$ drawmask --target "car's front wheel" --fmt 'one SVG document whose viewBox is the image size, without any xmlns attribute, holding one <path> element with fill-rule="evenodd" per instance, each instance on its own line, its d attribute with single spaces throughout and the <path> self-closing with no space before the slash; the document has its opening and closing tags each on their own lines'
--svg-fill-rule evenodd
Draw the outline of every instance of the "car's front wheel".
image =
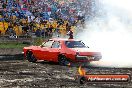
<svg viewBox="0 0 132 88">
<path fill-rule="evenodd" d="M 37 60 L 31 51 L 29 51 L 26 53 L 26 57 L 29 62 L 36 62 Z"/>
<path fill-rule="evenodd" d="M 71 64 L 69 60 L 68 62 L 68 60 L 65 56 L 61 55 L 62 56 L 59 56 L 58 60 L 59 64 L 65 66 L 69 66 Z"/>
</svg>

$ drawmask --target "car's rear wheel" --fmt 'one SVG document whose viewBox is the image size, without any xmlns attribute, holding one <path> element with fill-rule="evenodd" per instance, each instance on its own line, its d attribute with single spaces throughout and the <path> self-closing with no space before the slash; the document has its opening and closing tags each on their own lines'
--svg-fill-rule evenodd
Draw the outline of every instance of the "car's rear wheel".
<svg viewBox="0 0 132 88">
<path fill-rule="evenodd" d="M 60 65 L 67 66 L 71 64 L 69 60 L 63 55 L 61 55 L 60 57 L 59 55 L 58 61 Z"/>
<path fill-rule="evenodd" d="M 31 51 L 29 51 L 26 53 L 26 57 L 29 62 L 36 62 L 37 60 Z"/>
</svg>

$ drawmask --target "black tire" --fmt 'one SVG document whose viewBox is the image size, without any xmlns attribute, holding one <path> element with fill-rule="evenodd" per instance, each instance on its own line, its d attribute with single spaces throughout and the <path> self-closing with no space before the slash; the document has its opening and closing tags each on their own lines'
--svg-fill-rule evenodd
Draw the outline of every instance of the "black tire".
<svg viewBox="0 0 132 88">
<path fill-rule="evenodd" d="M 60 57 L 59 55 L 58 61 L 60 65 L 65 66 L 69 66 L 67 65 L 71 62 L 69 61 L 68 60 L 65 56 L 61 55 Z"/>
<path fill-rule="evenodd" d="M 26 57 L 29 62 L 36 62 L 37 60 L 31 51 L 29 51 L 26 53 Z"/>
</svg>

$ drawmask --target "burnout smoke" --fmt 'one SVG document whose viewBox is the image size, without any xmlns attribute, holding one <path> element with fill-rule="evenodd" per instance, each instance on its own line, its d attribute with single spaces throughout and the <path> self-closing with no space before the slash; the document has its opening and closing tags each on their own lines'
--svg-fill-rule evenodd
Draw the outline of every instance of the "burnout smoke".
<svg viewBox="0 0 132 88">
<path fill-rule="evenodd" d="M 97 10 L 95 18 L 87 22 L 86 27 L 83 32 L 79 32 L 76 38 L 78 38 L 82 40 L 89 46 L 99 51 L 101 51 L 103 58 L 98 62 L 92 62 L 91 64 L 96 66 L 111 67 L 132 67 L 132 9 L 131 9 L 132 7 L 131 2 L 132 4 L 132 0 L 98 0 L 96 3 L 96 8 L 93 8 Z"/>
</svg>

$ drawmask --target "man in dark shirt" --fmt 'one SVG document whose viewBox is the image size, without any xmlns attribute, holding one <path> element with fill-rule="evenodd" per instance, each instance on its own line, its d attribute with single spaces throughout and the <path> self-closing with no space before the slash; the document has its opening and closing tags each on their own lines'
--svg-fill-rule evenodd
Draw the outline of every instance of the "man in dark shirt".
<svg viewBox="0 0 132 88">
<path fill-rule="evenodd" d="M 70 31 L 66 34 L 69 35 L 69 39 L 73 39 L 73 32 L 70 28 Z"/>
</svg>

